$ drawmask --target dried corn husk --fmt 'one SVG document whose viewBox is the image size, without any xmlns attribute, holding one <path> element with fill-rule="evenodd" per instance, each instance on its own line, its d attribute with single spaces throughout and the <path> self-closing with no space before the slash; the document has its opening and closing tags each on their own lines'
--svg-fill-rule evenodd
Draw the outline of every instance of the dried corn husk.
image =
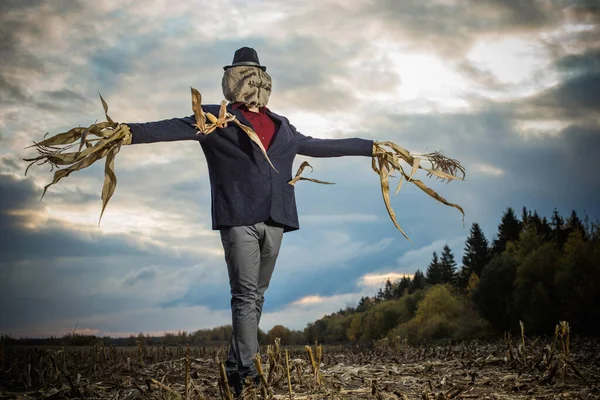
<svg viewBox="0 0 600 400">
<path fill-rule="evenodd" d="M 301 175 L 305 169 L 307 167 L 311 169 L 312 172 L 313 167 L 306 161 L 304 161 L 299 168 L 294 178 L 287 183 L 293 186 L 294 186 L 297 181 L 302 180 L 310 181 L 315 183 L 324 184 L 328 184 L 328 185 L 336 183 L 334 183 L 318 180 L 313 178 L 309 178 L 303 177 Z"/>
<path fill-rule="evenodd" d="M 51 137 L 33 145 L 40 154 L 36 157 L 23 159 L 30 163 L 25 172 L 34 164 L 39 166 L 48 163 L 54 168 L 61 168 L 55 172 L 52 182 L 45 186 L 42 196 L 43 198 L 48 188 L 74 172 L 85 168 L 106 156 L 105 171 L 105 178 L 101 194 L 102 206 L 99 223 L 106 207 L 116 188 L 117 180 L 114 170 L 114 160 L 122 145 L 131 143 L 131 132 L 127 125 L 114 122 L 107 114 L 108 107 L 104 99 L 100 96 L 107 122 L 96 123 L 86 128 L 78 127 Z M 67 152 L 76 146 L 79 140 L 79 147 L 77 151 Z M 90 135 L 97 138 L 89 139 Z"/>
<path fill-rule="evenodd" d="M 270 160 L 264 147 L 257 134 L 248 126 L 241 123 L 235 115 L 231 114 L 226 111 L 226 101 L 222 100 L 218 118 L 210 113 L 206 113 L 202 110 L 201 103 L 201 95 L 197 89 L 191 87 L 192 99 L 192 108 L 195 116 L 196 122 L 194 126 L 198 129 L 200 134 L 209 134 L 218 128 L 222 128 L 226 127 L 228 122 L 232 122 L 238 125 L 259 148 L 273 169 L 277 171 Z M 211 124 L 206 124 L 207 117 Z"/>
<path fill-rule="evenodd" d="M 460 163 L 456 160 L 445 157 L 440 152 L 436 152 L 423 154 L 412 154 L 407 150 L 392 142 L 374 142 L 372 160 L 372 168 L 380 177 L 382 194 L 389 216 L 396 227 L 410 242 L 410 239 L 399 225 L 397 221 L 395 213 L 391 206 L 389 190 L 389 178 L 394 171 L 400 172 L 399 182 L 395 194 L 400 190 L 403 180 L 414 184 L 423 191 L 436 200 L 446 205 L 456 208 L 462 213 L 464 222 L 464 211 L 459 205 L 449 202 L 432 189 L 427 187 L 422 181 L 412 178 L 419 168 L 428 171 L 428 177 L 435 176 L 436 178 L 448 181 L 455 180 L 463 180 L 465 176 L 465 170 Z M 402 160 L 412 167 L 409 175 L 406 174 L 400 162 Z M 431 164 L 431 168 L 426 168 L 420 165 L 422 161 L 427 161 Z M 392 150 L 386 150 L 385 146 L 389 147 Z"/>
</svg>

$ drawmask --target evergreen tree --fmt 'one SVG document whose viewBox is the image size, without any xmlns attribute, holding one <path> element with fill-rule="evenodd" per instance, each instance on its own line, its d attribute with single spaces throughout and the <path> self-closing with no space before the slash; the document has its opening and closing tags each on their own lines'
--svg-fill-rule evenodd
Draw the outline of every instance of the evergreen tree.
<svg viewBox="0 0 600 400">
<path fill-rule="evenodd" d="M 372 298 L 363 296 L 359 301 L 356 310 L 359 313 L 366 311 L 373 304 L 373 300 Z"/>
<path fill-rule="evenodd" d="M 552 229 L 546 217 L 542 218 L 541 219 L 536 210 L 534 213 L 528 217 L 527 221 L 527 225 L 535 227 L 538 234 L 546 241 L 551 240 L 552 233 Z"/>
<path fill-rule="evenodd" d="M 552 231 L 551 237 L 555 245 L 558 249 L 562 249 L 567 240 L 569 235 L 569 231 L 566 224 L 564 219 L 559 213 L 557 209 L 555 208 L 552 215 L 550 224 Z"/>
<path fill-rule="evenodd" d="M 403 276 L 396 284 L 394 288 L 393 298 L 397 299 L 401 298 L 410 287 L 411 285 L 411 280 L 408 276 Z"/>
<path fill-rule="evenodd" d="M 531 212 L 528 212 L 527 208 L 525 207 L 522 208 L 521 221 L 522 225 L 524 226 L 528 224 L 531 217 Z"/>
<path fill-rule="evenodd" d="M 455 283 L 456 267 L 456 262 L 453 254 L 451 250 L 447 244 L 443 248 L 441 256 L 439 263 L 440 266 L 441 280 L 442 283 Z"/>
<path fill-rule="evenodd" d="M 548 220 L 546 217 L 543 217 L 540 227 L 538 229 L 538 233 L 546 240 L 550 240 L 552 233 L 552 229 Z"/>
<path fill-rule="evenodd" d="M 383 301 L 385 296 L 384 292 L 382 287 L 380 287 L 376 295 L 375 296 L 375 301 L 378 302 Z"/>
<path fill-rule="evenodd" d="M 600 292 L 597 287 L 600 280 L 600 248 L 597 237 L 593 240 L 584 240 L 583 232 L 576 230 L 570 234 L 565 244 L 562 256 L 558 265 L 554 283 L 560 303 L 559 308 L 560 313 L 557 317 L 563 320 L 568 320 L 572 326 L 577 328 L 580 333 L 596 335 L 600 332 Z"/>
<path fill-rule="evenodd" d="M 586 239 L 585 235 L 586 231 L 583 223 L 579 218 L 575 210 L 572 210 L 571 214 L 567 220 L 566 228 L 567 230 L 567 239 L 573 232 L 577 231 L 581 232 L 582 236 L 584 240 Z"/>
<path fill-rule="evenodd" d="M 514 242 L 518 241 L 520 233 L 523 224 L 517 219 L 513 209 L 509 207 L 502 216 L 501 222 L 498 228 L 498 235 L 492 246 L 492 254 L 498 254 L 504 251 L 508 242 Z"/>
<path fill-rule="evenodd" d="M 436 252 L 434 250 L 432 260 L 429 265 L 426 272 L 427 283 L 433 285 L 438 284 L 443 282 L 443 278 L 442 267 Z"/>
<path fill-rule="evenodd" d="M 517 272 L 513 284 L 513 300 L 515 307 L 515 317 L 524 322 L 526 328 L 529 332 L 538 334 L 551 331 L 557 320 L 556 312 L 557 308 L 553 286 L 554 279 L 560 254 L 557 248 L 550 243 L 544 241 L 533 226 L 527 226 L 521 233 L 517 254 L 518 260 Z"/>
<path fill-rule="evenodd" d="M 394 286 L 390 280 L 391 279 L 387 279 L 384 288 L 383 295 L 383 299 L 385 300 L 389 300 L 393 298 L 394 290 Z"/>
<path fill-rule="evenodd" d="M 493 257 L 490 262 L 483 271 L 480 280 L 475 289 L 472 297 L 478 310 L 484 318 L 488 320 L 493 327 L 498 332 L 503 332 L 507 330 L 516 329 L 518 325 L 518 319 L 515 318 L 515 314 L 513 298 L 513 284 L 516 277 L 518 263 L 518 259 L 513 252 L 506 251 Z"/>
<path fill-rule="evenodd" d="M 472 273 L 467 283 L 466 290 L 467 295 L 472 295 L 472 294 L 476 289 L 479 283 L 480 279 L 478 275 L 474 273 Z"/>
<path fill-rule="evenodd" d="M 413 293 L 416 291 L 424 288 L 427 282 L 427 280 L 425 276 L 422 272 L 421 270 L 417 270 L 414 275 L 410 285 L 409 288 L 409 293 Z"/>
<path fill-rule="evenodd" d="M 461 288 L 466 287 L 470 278 L 474 272 L 480 278 L 484 267 L 490 262 L 490 252 L 488 242 L 478 223 L 473 223 L 470 232 L 470 234 L 466 241 L 462 262 L 463 265 L 458 277 L 459 282 L 458 283 Z"/>
</svg>

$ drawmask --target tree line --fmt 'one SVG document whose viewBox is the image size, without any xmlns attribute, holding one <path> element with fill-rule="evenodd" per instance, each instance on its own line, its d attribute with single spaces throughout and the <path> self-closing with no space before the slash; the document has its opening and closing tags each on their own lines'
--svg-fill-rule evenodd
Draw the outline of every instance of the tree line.
<svg viewBox="0 0 600 400">
<path fill-rule="evenodd" d="M 446 339 L 457 340 L 498 335 L 508 331 L 518 331 L 522 320 L 529 334 L 550 334 L 559 320 L 569 321 L 574 332 L 583 335 L 598 335 L 600 331 L 600 291 L 595 287 L 600 280 L 600 224 L 580 219 L 574 210 L 566 219 L 555 209 L 549 220 L 523 207 L 520 218 L 511 207 L 503 213 L 494 240 L 488 241 L 478 223 L 473 223 L 465 243 L 460 269 L 450 246 L 444 245 L 440 252 L 434 251 L 430 262 L 426 267 L 396 281 L 387 281 L 374 296 L 363 296 L 355 307 L 347 307 L 308 324 L 304 330 L 297 331 L 278 325 L 267 332 L 259 331 L 259 343 L 272 343 L 277 336 L 284 344 L 327 343 L 368 343 L 379 339 L 406 340 L 413 343 Z M 100 342 L 117 345 L 136 345 L 140 342 L 149 345 L 212 345 L 229 343 L 232 326 L 226 325 L 192 332 L 165 333 L 162 337 L 152 337 L 141 333 L 124 338 L 101 338 L 91 335 L 79 335 L 75 331 L 61 338 L 15 340 L 7 336 L 0 337 L 6 343 L 88 345 Z"/>
<path fill-rule="evenodd" d="M 384 338 L 406 340 L 415 343 L 429 340 L 452 339 L 464 339 L 498 335 L 508 331 L 517 332 L 522 321 L 529 334 L 550 334 L 560 320 L 569 321 L 574 331 L 582 335 L 598 335 L 600 331 L 600 293 L 595 286 L 600 280 L 600 231 L 598 223 L 590 223 L 587 219 L 581 220 L 574 210 L 566 219 L 555 208 L 550 220 L 524 208 L 519 218 L 513 208 L 509 208 L 503 213 L 495 239 L 489 243 L 478 223 L 473 223 L 465 243 L 460 269 L 448 244 L 442 247 L 440 254 L 433 252 L 431 261 L 424 272 L 417 270 L 411 278 L 405 277 L 393 282 L 388 280 L 375 296 L 361 298 L 358 305 L 326 316 L 308 325 L 304 331 L 306 340 L 325 343 L 366 342 Z"/>
</svg>

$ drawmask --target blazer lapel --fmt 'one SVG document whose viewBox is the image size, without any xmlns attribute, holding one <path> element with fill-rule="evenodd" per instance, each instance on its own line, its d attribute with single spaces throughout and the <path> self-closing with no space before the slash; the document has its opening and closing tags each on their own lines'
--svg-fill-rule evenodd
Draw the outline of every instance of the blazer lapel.
<svg viewBox="0 0 600 400">
<path fill-rule="evenodd" d="M 236 117 L 241 123 L 254 129 L 250 123 L 248 122 L 239 108 L 237 108 L 234 110 L 232 109 L 230 105 L 227 106 L 227 111 L 236 116 Z"/>
<path fill-rule="evenodd" d="M 289 142 L 289 138 L 286 138 L 285 130 L 283 128 L 283 120 L 277 115 L 267 110 L 267 115 L 271 118 L 275 120 L 276 130 L 273 138 L 267 150 L 268 154 L 274 151 L 278 148 L 284 143 Z"/>
</svg>

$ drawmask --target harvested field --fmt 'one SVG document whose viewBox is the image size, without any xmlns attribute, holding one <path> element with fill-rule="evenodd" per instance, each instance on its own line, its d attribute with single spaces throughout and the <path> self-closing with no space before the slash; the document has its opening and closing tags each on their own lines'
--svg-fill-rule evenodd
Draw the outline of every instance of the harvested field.
<svg viewBox="0 0 600 400">
<path fill-rule="evenodd" d="M 572 340 L 558 334 L 555 338 L 530 340 L 521 337 L 489 342 L 472 341 L 463 343 L 431 346 L 410 346 L 400 340 L 396 343 L 379 342 L 368 348 L 353 347 L 315 346 L 305 348 L 265 347 L 260 360 L 267 386 L 247 388 L 241 398 L 254 399 L 268 398 L 283 399 L 290 398 L 290 385 L 293 399 L 514 399 L 600 399 L 600 340 L 582 339 Z M 131 347 L 111 347 L 100 344 L 90 347 L 67 348 L 61 347 L 36 348 L 23 346 L 8 346 L 3 350 L 0 374 L 0 398 L 33 399 L 68 399 L 75 398 L 98 399 L 214 399 L 227 398 L 219 376 L 219 361 L 225 356 L 225 348 L 145 346 Z M 289 357 L 289 387 L 286 365 L 286 349 Z"/>
</svg>

